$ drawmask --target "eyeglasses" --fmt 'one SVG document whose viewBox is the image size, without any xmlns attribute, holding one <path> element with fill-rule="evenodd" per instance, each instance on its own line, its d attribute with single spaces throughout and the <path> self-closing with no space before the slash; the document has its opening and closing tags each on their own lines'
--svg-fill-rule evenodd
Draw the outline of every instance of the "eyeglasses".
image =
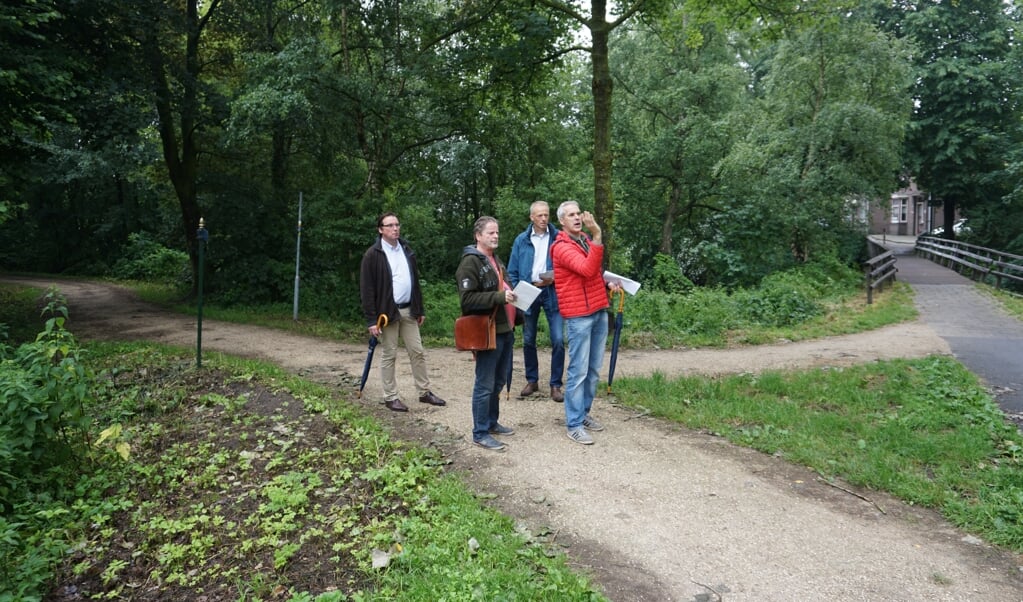
<svg viewBox="0 0 1023 602">
<path fill-rule="evenodd" d="M 400 223 L 394 223 L 390 224 L 382 224 L 381 227 L 386 228 L 400 228 Z"/>
</svg>

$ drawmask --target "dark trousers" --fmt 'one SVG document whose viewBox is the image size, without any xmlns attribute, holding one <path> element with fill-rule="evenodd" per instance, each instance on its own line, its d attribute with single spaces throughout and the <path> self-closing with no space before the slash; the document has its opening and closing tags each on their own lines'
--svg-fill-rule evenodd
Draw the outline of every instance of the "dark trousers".
<svg viewBox="0 0 1023 602">
<path fill-rule="evenodd" d="M 487 351 L 476 351 L 475 356 L 475 379 L 472 398 L 473 430 L 473 440 L 477 441 L 486 435 L 498 423 L 500 395 L 510 376 L 514 346 L 514 330 L 496 335 L 496 349 Z"/>
</svg>

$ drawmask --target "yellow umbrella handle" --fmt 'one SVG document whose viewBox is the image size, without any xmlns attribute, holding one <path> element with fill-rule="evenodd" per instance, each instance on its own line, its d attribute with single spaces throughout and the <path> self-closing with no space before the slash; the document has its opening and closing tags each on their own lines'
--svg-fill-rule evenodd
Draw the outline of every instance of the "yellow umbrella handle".
<svg viewBox="0 0 1023 602">
<path fill-rule="evenodd" d="M 376 324 L 378 328 L 382 330 L 384 328 L 388 325 L 389 320 L 386 314 L 379 314 Z"/>
</svg>

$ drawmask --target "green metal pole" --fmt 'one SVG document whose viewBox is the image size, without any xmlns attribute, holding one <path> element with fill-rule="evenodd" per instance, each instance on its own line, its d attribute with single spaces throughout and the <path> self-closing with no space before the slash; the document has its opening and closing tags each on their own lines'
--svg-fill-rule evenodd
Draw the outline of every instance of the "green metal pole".
<svg viewBox="0 0 1023 602">
<path fill-rule="evenodd" d="M 202 369 L 202 322 L 203 300 L 203 284 L 204 262 L 205 247 L 208 240 L 208 232 L 204 226 L 204 219 L 200 217 L 198 230 L 196 236 L 198 261 L 197 288 L 198 305 L 197 308 L 197 338 L 196 361 L 197 369 Z"/>
<path fill-rule="evenodd" d="M 299 274 L 300 262 L 300 251 L 302 220 L 302 211 L 303 201 L 302 192 L 300 192 L 299 197 L 298 218 L 296 244 L 296 260 L 294 288 L 293 320 L 298 321 L 299 299 L 299 292 L 300 278 Z"/>
</svg>

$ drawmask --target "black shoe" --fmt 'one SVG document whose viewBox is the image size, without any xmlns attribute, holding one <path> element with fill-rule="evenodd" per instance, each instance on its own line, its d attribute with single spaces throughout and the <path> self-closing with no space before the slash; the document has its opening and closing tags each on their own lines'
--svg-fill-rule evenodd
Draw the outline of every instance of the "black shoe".
<svg viewBox="0 0 1023 602">
<path fill-rule="evenodd" d="M 387 400 L 384 405 L 390 410 L 397 412 L 408 412 L 408 407 L 403 404 L 400 399 L 394 399 L 392 400 Z"/>
<path fill-rule="evenodd" d="M 442 399 L 433 394 L 432 392 L 428 391 L 426 394 L 422 395 L 419 399 L 420 402 L 436 406 L 445 406 L 446 402 Z"/>
</svg>

